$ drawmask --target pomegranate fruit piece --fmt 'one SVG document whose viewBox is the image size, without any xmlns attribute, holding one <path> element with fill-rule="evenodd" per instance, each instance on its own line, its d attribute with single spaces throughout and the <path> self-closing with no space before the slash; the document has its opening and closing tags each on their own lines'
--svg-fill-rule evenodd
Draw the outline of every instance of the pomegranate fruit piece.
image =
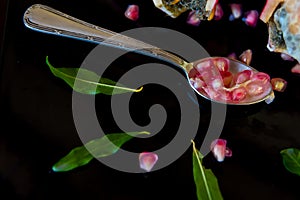
<svg viewBox="0 0 300 200">
<path fill-rule="evenodd" d="M 139 6 L 135 5 L 129 5 L 126 10 L 124 14 L 125 16 L 126 17 L 131 20 L 134 21 L 138 20 L 139 16 Z"/>
</svg>

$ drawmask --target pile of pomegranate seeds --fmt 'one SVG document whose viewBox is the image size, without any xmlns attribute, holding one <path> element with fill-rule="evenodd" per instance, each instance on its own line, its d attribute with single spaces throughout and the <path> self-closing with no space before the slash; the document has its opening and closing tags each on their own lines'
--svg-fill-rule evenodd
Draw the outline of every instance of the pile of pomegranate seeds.
<svg viewBox="0 0 300 200">
<path fill-rule="evenodd" d="M 189 72 L 190 81 L 194 88 L 211 99 L 217 101 L 221 102 L 232 103 L 251 102 L 262 98 L 269 94 L 272 88 L 270 81 L 270 76 L 266 73 L 249 70 L 243 70 L 236 73 L 232 73 L 229 69 L 229 59 L 222 57 L 213 57 L 205 59 L 199 63 L 196 63 L 194 68 Z"/>
<path fill-rule="evenodd" d="M 138 20 L 139 16 L 139 6 L 137 5 L 128 5 L 128 6 L 124 14 L 125 16 L 126 17 L 131 20 L 134 21 Z"/>
</svg>

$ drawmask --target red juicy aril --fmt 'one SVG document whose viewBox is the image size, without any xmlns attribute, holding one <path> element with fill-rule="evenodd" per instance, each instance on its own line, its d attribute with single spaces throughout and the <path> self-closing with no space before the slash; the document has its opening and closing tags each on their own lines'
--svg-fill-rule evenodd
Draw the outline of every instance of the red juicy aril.
<svg viewBox="0 0 300 200">
<path fill-rule="evenodd" d="M 251 70 L 244 70 L 237 73 L 233 75 L 229 70 L 229 59 L 220 57 L 212 58 L 206 59 L 196 65 L 189 73 L 190 81 L 195 88 L 201 93 L 206 93 L 207 96 L 214 100 L 219 101 L 230 103 L 246 102 L 252 100 L 256 98 L 261 98 L 264 93 L 270 91 L 270 77 L 268 74 L 261 72 L 255 72 Z"/>
</svg>

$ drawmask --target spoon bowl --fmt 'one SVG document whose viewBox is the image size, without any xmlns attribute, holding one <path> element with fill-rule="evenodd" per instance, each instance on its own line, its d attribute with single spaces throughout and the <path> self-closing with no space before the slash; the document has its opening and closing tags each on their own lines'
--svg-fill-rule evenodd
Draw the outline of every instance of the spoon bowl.
<svg viewBox="0 0 300 200">
<path fill-rule="evenodd" d="M 23 21 L 25 26 L 33 30 L 55 35 L 73 38 L 91 42 L 116 48 L 120 48 L 126 50 L 134 51 L 138 53 L 153 57 L 166 61 L 183 69 L 185 73 L 190 85 L 198 95 L 208 100 L 219 103 L 237 105 L 248 105 L 257 103 L 273 97 L 273 92 L 270 82 L 265 89 L 264 93 L 253 98 L 248 98 L 242 101 L 229 101 L 222 99 L 221 100 L 213 97 L 203 90 L 195 87 L 190 78 L 192 71 L 210 59 L 219 58 L 223 57 L 216 57 L 201 59 L 194 62 L 190 63 L 175 55 L 159 48 L 135 39 L 103 28 L 83 21 L 44 5 L 36 4 L 30 7 L 25 11 Z M 226 58 L 229 64 L 228 71 L 234 74 L 238 73 L 244 70 L 250 70 L 255 73 L 259 71 L 239 61 Z M 205 71 L 216 74 L 216 77 L 221 77 L 219 71 L 215 67 Z M 225 88 L 227 92 L 230 90 Z"/>
</svg>

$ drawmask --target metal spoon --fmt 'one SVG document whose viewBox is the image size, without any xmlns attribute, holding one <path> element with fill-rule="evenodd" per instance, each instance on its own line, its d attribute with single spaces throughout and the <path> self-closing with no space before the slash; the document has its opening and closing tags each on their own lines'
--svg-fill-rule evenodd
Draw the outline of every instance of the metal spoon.
<svg viewBox="0 0 300 200">
<path fill-rule="evenodd" d="M 198 64 L 205 61 L 205 59 L 198 60 L 194 62 L 190 63 L 175 55 L 165 51 L 159 48 L 127 36 L 119 34 L 103 28 L 83 21 L 44 5 L 36 4 L 27 9 L 24 15 L 24 22 L 25 26 L 36 31 L 53 34 L 61 36 L 93 42 L 100 44 L 128 50 L 132 50 L 138 53 L 164 60 L 180 67 L 184 70 L 189 81 L 189 72 Z M 230 103 L 212 99 L 204 92 L 199 91 L 189 82 L 192 88 L 201 96 L 211 101 L 235 105 L 248 105 L 260 102 L 268 99 L 275 95 L 274 94 L 270 83 L 269 91 L 266 91 L 264 96 L 261 96 L 257 99 L 253 99 L 250 101 L 246 101 Z M 252 70 L 257 72 L 257 70 L 243 63 L 236 60 L 229 59 L 230 61 L 228 70 L 234 73 L 247 69 Z"/>
</svg>

